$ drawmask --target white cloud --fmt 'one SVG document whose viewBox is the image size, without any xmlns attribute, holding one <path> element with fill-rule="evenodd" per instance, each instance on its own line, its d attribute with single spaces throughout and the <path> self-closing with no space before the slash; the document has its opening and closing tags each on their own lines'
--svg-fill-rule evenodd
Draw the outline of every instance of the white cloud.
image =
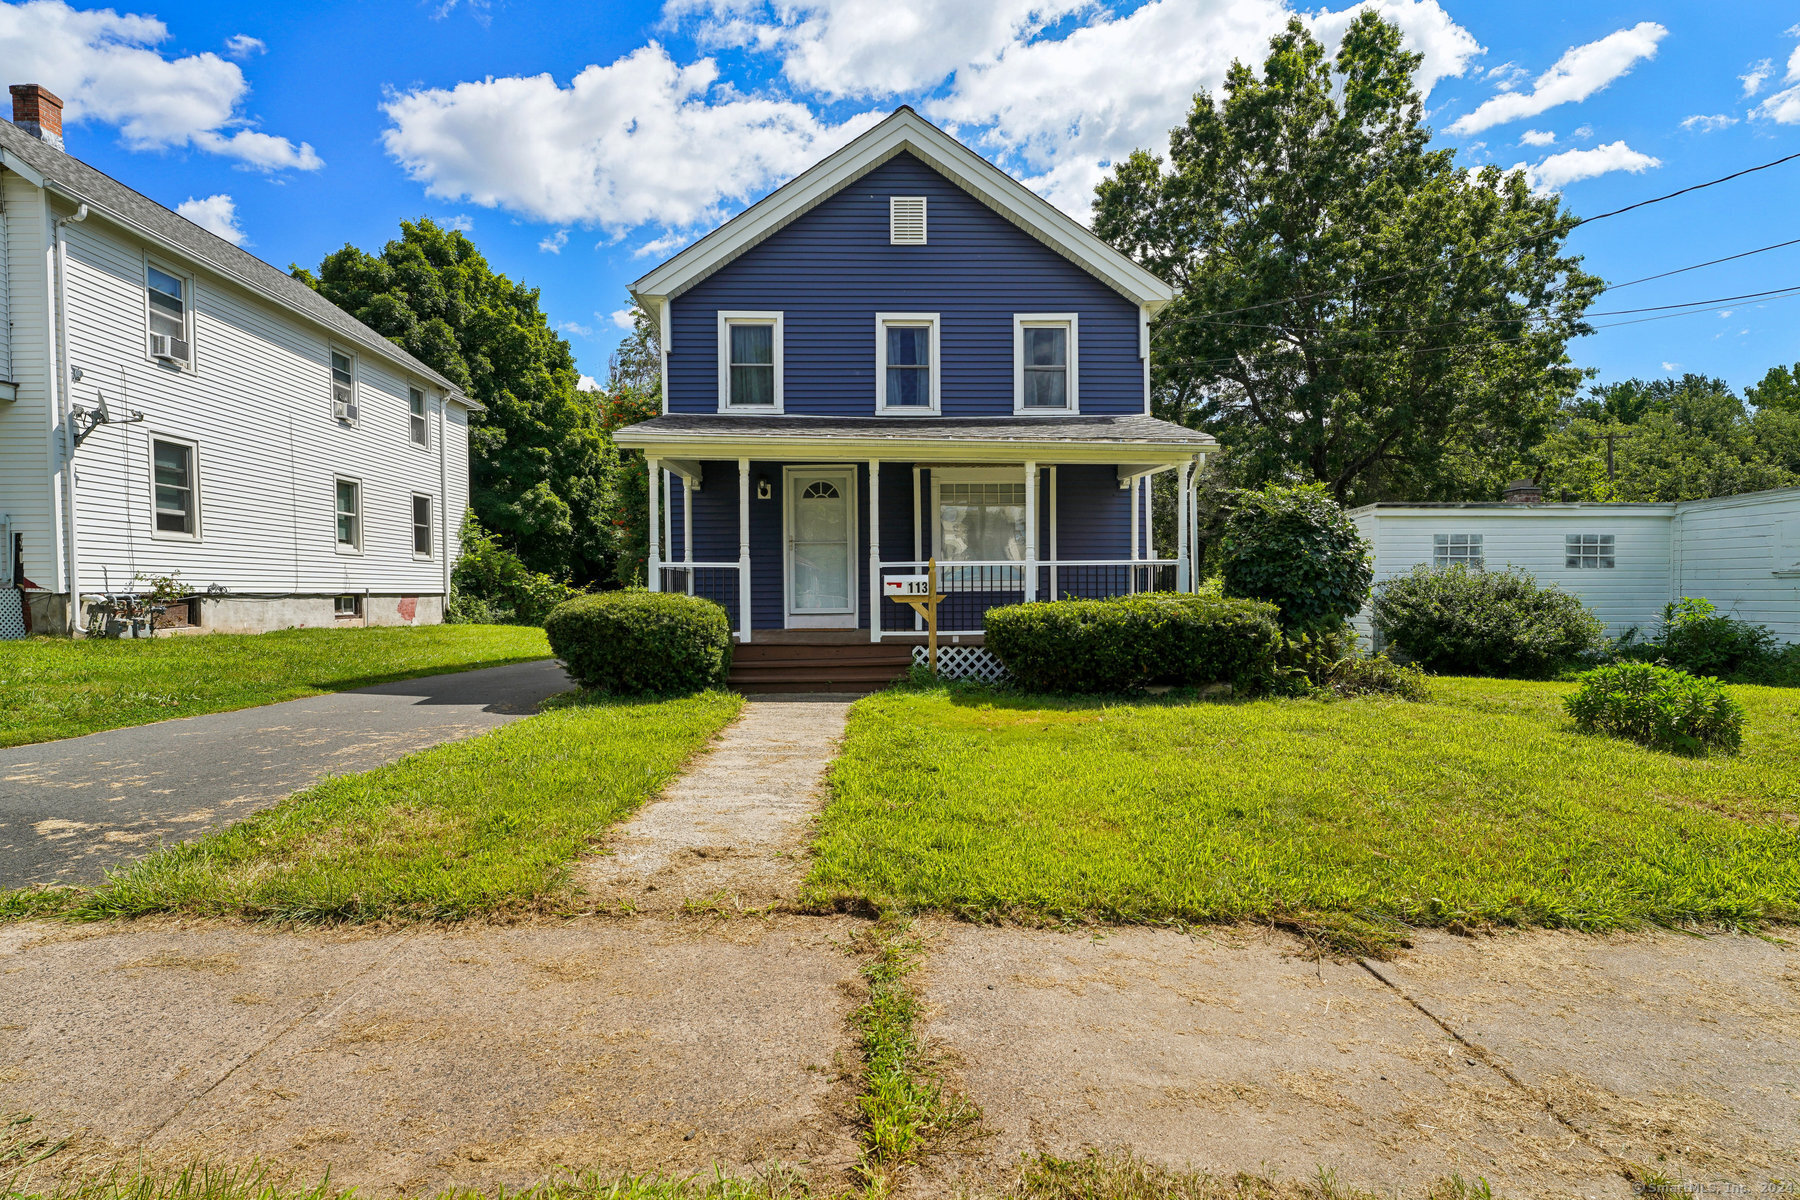
<svg viewBox="0 0 1800 1200">
<path fill-rule="evenodd" d="M 167 58 L 156 48 L 171 37 L 167 25 L 153 17 L 119 13 L 111 9 L 77 10 L 59 0 L 30 0 L 22 4 L 0 4 L 0 57 L 10 81 L 39 82 L 64 99 L 66 122 L 96 121 L 117 126 L 127 147 L 136 150 L 158 150 L 191 146 L 266 169 L 316 169 L 323 164 L 310 145 L 249 130 L 238 109 L 250 90 L 240 67 L 211 52 Z"/>
<path fill-rule="evenodd" d="M 1594 131 L 1591 124 L 1583 124 L 1571 132 L 1571 138 L 1577 140 L 1586 140 L 1594 137 Z"/>
<path fill-rule="evenodd" d="M 881 114 L 865 113 L 831 125 L 797 102 L 745 96 L 718 84 L 718 69 L 710 58 L 679 67 L 659 44 L 651 43 L 607 66 L 589 65 L 564 88 L 549 75 L 497 78 L 393 94 L 383 106 L 391 124 L 383 136 L 386 149 L 434 197 L 464 199 L 550 223 L 597 225 L 617 231 L 648 224 L 677 229 L 718 221 L 729 204 L 743 201 L 800 170 L 878 120 Z"/>
<path fill-rule="evenodd" d="M 598 392 L 602 390 L 601 387 L 593 377 L 582 373 L 578 380 L 577 386 L 578 390 L 592 392 Z"/>
<path fill-rule="evenodd" d="M 1534 166 L 1520 164 L 1514 169 L 1525 169 L 1530 186 L 1540 192 L 1556 191 L 1571 183 L 1622 170 L 1635 174 L 1662 165 L 1660 159 L 1632 150 L 1621 140 L 1588 149 L 1569 150 L 1549 157 Z"/>
<path fill-rule="evenodd" d="M 569 236 L 569 230 L 564 227 L 547 236 L 538 243 L 538 250 L 559 255 L 562 249 L 567 243 Z"/>
<path fill-rule="evenodd" d="M 1666 361 L 1662 361 L 1661 366 L 1664 372 L 1673 373 L 1680 369 L 1680 364 L 1675 362 Z"/>
<path fill-rule="evenodd" d="M 635 308 L 623 308 L 610 313 L 610 320 L 615 327 L 628 332 L 635 328 Z"/>
<path fill-rule="evenodd" d="M 1743 75 L 1739 76 L 1744 98 L 1755 95 L 1773 72 L 1773 59 L 1765 58 L 1751 65 Z"/>
<path fill-rule="evenodd" d="M 190 198 L 176 206 L 176 213 L 197 225 L 235 245 L 242 245 L 247 237 L 237 222 L 234 199 L 228 194 L 215 194 L 201 199 Z"/>
<path fill-rule="evenodd" d="M 1738 123 L 1737 118 L 1724 114 L 1704 115 L 1696 114 L 1683 119 L 1679 124 L 1685 130 L 1707 133 L 1730 127 Z"/>
<path fill-rule="evenodd" d="M 558 324 L 557 328 L 562 331 L 586 339 L 592 339 L 598 331 L 592 326 L 585 325 L 574 321 L 565 321 Z"/>
<path fill-rule="evenodd" d="M 1753 116 L 1783 124 L 1800 124 L 1800 46 L 1797 46 L 1788 59 L 1783 82 L 1789 86 L 1770 96 L 1753 110 Z M 1788 31 L 1794 35 L 1800 26 Z"/>
<path fill-rule="evenodd" d="M 1510 60 L 1487 70 L 1482 78 L 1493 82 L 1497 91 L 1505 92 L 1514 90 L 1530 73 L 1528 69 Z"/>
<path fill-rule="evenodd" d="M 1632 28 L 1620 30 L 1594 42 L 1571 48 L 1547 71 L 1537 78 L 1529 92 L 1507 91 L 1488 100 L 1450 125 L 1451 133 L 1469 135 L 1506 122 L 1534 116 L 1560 104 L 1582 101 L 1628 72 L 1637 62 L 1653 57 L 1668 29 L 1654 22 L 1642 22 Z"/>
<path fill-rule="evenodd" d="M 475 223 L 473 217 L 468 214 L 455 214 L 451 216 L 436 219 L 436 223 L 444 229 L 467 233 L 473 229 Z"/>
<path fill-rule="evenodd" d="M 226 39 L 226 56 L 241 61 L 266 52 L 266 44 L 260 39 L 245 34 L 236 34 Z"/>
<path fill-rule="evenodd" d="M 1426 97 L 1443 78 L 1463 76 L 1474 58 L 1486 52 L 1473 35 L 1455 22 L 1436 0 L 1364 0 L 1338 13 L 1322 11 L 1307 20 L 1312 31 L 1334 55 L 1349 24 L 1364 11 L 1371 11 L 1400 28 L 1407 49 L 1423 56 L 1414 81 Z M 1247 54 L 1246 60 L 1260 63 L 1263 53 Z"/>
<path fill-rule="evenodd" d="M 1520 135 L 1519 140 L 1521 144 L 1537 147 L 1553 144 L 1556 140 L 1556 134 L 1553 132 L 1528 129 Z"/>
</svg>

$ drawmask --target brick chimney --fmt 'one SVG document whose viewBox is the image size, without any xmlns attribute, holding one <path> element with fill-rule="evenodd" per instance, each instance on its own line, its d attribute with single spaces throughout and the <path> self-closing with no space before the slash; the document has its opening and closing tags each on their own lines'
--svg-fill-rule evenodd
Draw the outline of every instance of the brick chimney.
<svg viewBox="0 0 1800 1200">
<path fill-rule="evenodd" d="M 1503 492 L 1504 502 L 1511 504 L 1533 504 L 1542 502 L 1543 494 L 1541 486 L 1536 482 L 1529 480 L 1519 480 L 1508 483 Z"/>
<path fill-rule="evenodd" d="M 59 149 L 63 148 L 62 125 L 63 100 L 38 84 L 10 85 L 13 107 L 13 123 L 19 128 Z"/>
</svg>

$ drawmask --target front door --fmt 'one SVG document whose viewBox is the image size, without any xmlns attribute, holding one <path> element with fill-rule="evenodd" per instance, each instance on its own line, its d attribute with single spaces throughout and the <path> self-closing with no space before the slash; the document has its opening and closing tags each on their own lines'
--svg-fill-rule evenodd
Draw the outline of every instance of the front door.
<svg viewBox="0 0 1800 1200">
<path fill-rule="evenodd" d="M 854 562 L 855 498 L 855 468 L 788 468 L 785 473 L 785 496 L 787 627 L 794 628 L 856 628 L 857 622 Z"/>
</svg>

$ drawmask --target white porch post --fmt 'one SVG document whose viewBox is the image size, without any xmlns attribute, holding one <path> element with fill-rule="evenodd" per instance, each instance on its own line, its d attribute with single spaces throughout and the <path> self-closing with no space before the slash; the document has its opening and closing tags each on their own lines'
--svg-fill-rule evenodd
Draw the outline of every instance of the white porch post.
<svg viewBox="0 0 1800 1200">
<path fill-rule="evenodd" d="M 692 565 L 694 558 L 692 523 L 692 496 L 694 490 L 689 480 L 684 477 L 681 491 L 683 520 L 682 525 L 683 537 L 682 541 L 684 560 L 688 566 L 686 591 L 689 596 L 694 595 L 695 577 Z"/>
<path fill-rule="evenodd" d="M 675 561 L 675 543 L 673 535 L 674 493 L 674 478 L 672 472 L 665 468 L 662 473 L 661 487 L 663 520 L 662 540 L 661 544 L 664 554 L 669 561 Z"/>
<path fill-rule="evenodd" d="M 916 564 L 923 561 L 922 544 L 922 468 L 915 464 L 912 469 L 912 507 L 911 514 L 913 559 Z M 915 630 L 924 630 L 923 617 L 915 609 L 914 620 Z"/>
<path fill-rule="evenodd" d="M 1049 469 L 1049 554 L 1051 561 L 1049 573 L 1050 599 L 1055 600 L 1060 598 L 1058 571 L 1059 550 L 1058 533 L 1059 497 L 1058 468 L 1052 464 Z"/>
<path fill-rule="evenodd" d="M 647 461 L 647 498 L 648 502 L 647 561 L 648 589 L 653 592 L 661 591 L 660 560 L 661 549 L 659 538 L 661 526 L 661 517 L 659 511 L 659 459 L 650 456 Z"/>
<path fill-rule="evenodd" d="M 1197 577 L 1198 537 L 1199 531 L 1198 498 L 1197 494 L 1200 476 L 1205 472 L 1206 456 L 1202 454 L 1197 457 L 1191 481 L 1187 490 L 1190 564 L 1190 583 L 1192 590 L 1198 590 L 1200 582 Z"/>
<path fill-rule="evenodd" d="M 1140 495 L 1139 484 L 1142 478 L 1133 478 L 1129 484 L 1130 512 L 1130 548 L 1128 572 L 1128 592 L 1133 593 L 1137 591 L 1138 568 L 1136 564 L 1140 557 L 1140 520 L 1139 505 Z"/>
<path fill-rule="evenodd" d="M 1034 602 L 1037 597 L 1038 545 L 1037 498 L 1038 484 L 1038 469 L 1036 461 L 1027 461 L 1024 465 L 1025 483 L 1026 571 L 1024 597 L 1026 602 Z"/>
<path fill-rule="evenodd" d="M 879 529 L 880 507 L 879 496 L 880 464 L 878 460 L 870 459 L 868 466 L 869 510 L 868 527 L 869 595 L 870 599 L 869 622 L 871 642 L 881 642 L 881 591 Z"/>
<path fill-rule="evenodd" d="M 740 643 L 747 644 L 752 641 L 752 609 L 750 535 L 750 459 L 741 457 L 739 464 L 738 508 L 739 528 L 739 567 Z"/>
<path fill-rule="evenodd" d="M 1176 591 L 1184 593 L 1191 591 L 1191 553 L 1189 521 L 1189 476 L 1190 464 L 1183 462 L 1177 468 L 1177 568 Z"/>
</svg>

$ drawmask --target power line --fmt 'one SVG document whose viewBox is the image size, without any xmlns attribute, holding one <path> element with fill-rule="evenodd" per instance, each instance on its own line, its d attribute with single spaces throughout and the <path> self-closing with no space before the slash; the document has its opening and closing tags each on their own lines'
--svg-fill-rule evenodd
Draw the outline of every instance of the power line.
<svg viewBox="0 0 1800 1200">
<path fill-rule="evenodd" d="M 1603 291 L 1612 291 L 1663 278 L 1795 245 L 1800 245 L 1800 239 L 1794 239 L 1747 251 L 1619 283 L 1608 284 Z"/>
</svg>

